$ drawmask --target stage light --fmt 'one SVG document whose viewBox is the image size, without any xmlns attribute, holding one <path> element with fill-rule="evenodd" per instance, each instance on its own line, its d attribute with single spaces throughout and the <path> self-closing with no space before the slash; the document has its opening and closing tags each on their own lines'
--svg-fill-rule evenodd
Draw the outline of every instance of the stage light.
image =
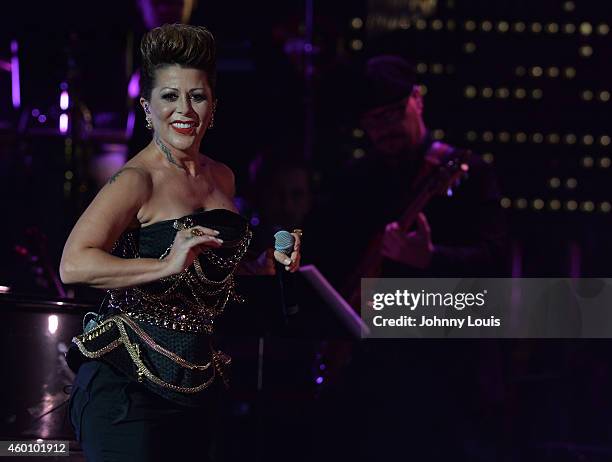
<svg viewBox="0 0 612 462">
<path fill-rule="evenodd" d="M 575 24 L 571 23 L 566 23 L 568 24 L 564 24 L 563 28 L 563 32 L 567 34 L 573 34 L 576 30 L 576 28 Z"/>
<path fill-rule="evenodd" d="M 555 78 L 559 76 L 559 68 L 554 66 L 549 68 L 548 67 L 547 72 L 548 76 L 552 78 Z"/>
<path fill-rule="evenodd" d="M 489 164 L 493 163 L 494 159 L 494 157 L 492 153 L 485 153 L 482 155 L 483 161 Z"/>
<path fill-rule="evenodd" d="M 428 91 L 428 87 L 426 85 L 422 84 L 419 87 L 421 95 L 424 96 L 426 95 Z"/>
<path fill-rule="evenodd" d="M 67 170 L 65 173 L 65 179 L 67 180 L 71 180 L 73 177 L 74 176 L 72 171 L 71 170 Z"/>
<path fill-rule="evenodd" d="M 443 23 L 441 20 L 437 19 L 435 19 L 431 24 L 433 30 L 441 30 L 443 27 Z"/>
<path fill-rule="evenodd" d="M 532 205 L 535 210 L 539 210 L 543 209 L 544 205 L 544 201 L 543 200 L 538 198 L 539 199 L 535 199 L 532 203 Z"/>
<path fill-rule="evenodd" d="M 524 209 L 527 207 L 528 203 L 526 199 L 522 198 L 518 198 L 515 202 L 515 207 L 519 209 Z"/>
<path fill-rule="evenodd" d="M 559 30 L 559 25 L 556 23 L 550 23 L 546 25 L 546 31 L 551 34 L 554 34 L 558 32 Z"/>
<path fill-rule="evenodd" d="M 358 128 L 354 128 L 352 132 L 352 136 L 355 138 L 363 138 L 364 134 L 364 132 L 362 129 Z"/>
<path fill-rule="evenodd" d="M 605 213 L 609 213 L 611 211 L 612 207 L 612 206 L 609 201 L 605 201 L 601 203 L 599 207 L 601 212 Z"/>
<path fill-rule="evenodd" d="M 541 67 L 539 66 L 535 66 L 531 68 L 531 75 L 534 77 L 538 77 L 542 76 L 543 71 Z"/>
<path fill-rule="evenodd" d="M 398 23 L 399 28 L 403 30 L 406 30 L 410 28 L 410 22 L 407 18 L 403 17 L 401 17 Z"/>
<path fill-rule="evenodd" d="M 477 138 L 477 133 L 474 131 L 468 131 L 466 134 L 466 139 L 469 141 L 475 141 Z"/>
<path fill-rule="evenodd" d="M 443 71 L 443 65 L 439 63 L 434 63 L 431 67 L 433 73 L 436 74 L 441 74 Z"/>
<path fill-rule="evenodd" d="M 525 23 L 523 22 L 517 22 L 513 24 L 513 27 L 514 31 L 520 33 L 525 31 L 526 27 Z"/>
<path fill-rule="evenodd" d="M 586 212 L 592 212 L 594 209 L 594 203 L 591 201 L 585 201 L 581 203 L 581 209 Z"/>
<path fill-rule="evenodd" d="M 576 143 L 577 139 L 576 135 L 569 133 L 564 136 L 564 142 L 571 145 Z"/>
<path fill-rule="evenodd" d="M 541 89 L 537 88 L 531 91 L 531 95 L 533 99 L 541 99 L 543 96 L 543 92 Z"/>
<path fill-rule="evenodd" d="M 593 51 L 592 47 L 588 45 L 584 45 L 579 48 L 579 52 L 580 56 L 584 57 L 588 57 L 592 56 L 593 52 Z"/>
<path fill-rule="evenodd" d="M 542 133 L 537 132 L 532 135 L 532 141 L 537 144 L 541 143 L 544 141 L 544 137 Z"/>
<path fill-rule="evenodd" d="M 560 136 L 556 133 L 551 133 L 547 135 L 547 139 L 548 143 L 552 144 L 556 144 L 559 143 L 560 139 Z"/>
<path fill-rule="evenodd" d="M 608 157 L 602 157 L 599 161 L 601 169 L 602 168 L 609 168 L 611 164 L 611 159 Z"/>
<path fill-rule="evenodd" d="M 469 54 L 474 53 L 476 49 L 476 46 L 474 42 L 468 42 L 463 45 L 464 52 Z"/>
<path fill-rule="evenodd" d="M 418 73 L 422 74 L 427 72 L 427 64 L 422 62 L 419 62 L 416 67 L 417 73 Z"/>
<path fill-rule="evenodd" d="M 445 135 L 445 132 L 441 129 L 434 129 L 432 133 L 434 139 L 439 140 L 443 139 Z"/>
<path fill-rule="evenodd" d="M 353 158 L 358 159 L 363 158 L 365 155 L 365 150 L 361 148 L 356 148 L 358 149 L 353 150 Z"/>
<path fill-rule="evenodd" d="M 530 27 L 532 32 L 535 33 L 540 33 L 542 30 L 542 24 L 538 22 L 533 22 Z"/>
<path fill-rule="evenodd" d="M 493 26 L 493 25 L 491 22 L 491 21 L 486 20 L 481 23 L 481 30 L 485 32 L 489 32 L 492 30 Z"/>
<path fill-rule="evenodd" d="M 520 77 L 524 76 L 526 73 L 526 68 L 523 66 L 517 66 L 515 70 L 516 75 Z"/>
<path fill-rule="evenodd" d="M 571 189 L 575 189 L 577 185 L 577 180 L 574 178 L 568 178 L 565 183 L 566 188 Z"/>
<path fill-rule="evenodd" d="M 415 23 L 416 28 L 419 30 L 423 30 L 427 28 L 427 21 L 423 19 L 417 19 Z"/>
<path fill-rule="evenodd" d="M 551 210 L 559 210 L 561 207 L 561 203 L 559 200 L 555 199 L 554 199 L 549 202 L 549 206 Z"/>
<path fill-rule="evenodd" d="M 550 177 L 549 184 L 550 188 L 555 189 L 559 187 L 561 183 L 559 178 L 557 177 L 552 177 L 551 179 Z"/>
<path fill-rule="evenodd" d="M 582 141 L 584 145 L 592 145 L 594 142 L 594 138 L 592 135 L 588 134 L 583 136 Z"/>
<path fill-rule="evenodd" d="M 363 43 L 362 41 L 358 39 L 355 39 L 351 41 L 351 48 L 356 51 L 358 51 L 362 49 L 363 47 Z"/>
<path fill-rule="evenodd" d="M 464 26 L 466 31 L 473 31 L 476 29 L 476 25 L 475 21 L 471 20 L 469 20 L 465 22 Z"/>
<path fill-rule="evenodd" d="M 69 121 L 68 114 L 64 113 L 60 115 L 59 120 L 59 130 L 61 134 L 67 133 L 68 129 L 68 125 Z"/>
<path fill-rule="evenodd" d="M 58 316 L 56 315 L 50 315 L 48 318 L 48 330 L 50 334 L 55 334 L 58 328 L 59 322 Z"/>
<path fill-rule="evenodd" d="M 63 90 L 60 95 L 60 109 L 65 111 L 69 106 L 69 95 L 67 91 Z"/>
<path fill-rule="evenodd" d="M 591 34 L 592 32 L 592 26 L 591 24 L 587 22 L 583 22 L 582 24 L 581 22 L 579 29 L 581 34 L 587 36 Z"/>
<path fill-rule="evenodd" d="M 505 197 L 504 197 L 500 200 L 500 204 L 502 208 L 506 209 L 510 207 L 511 205 L 511 201 L 509 198 Z"/>
<path fill-rule="evenodd" d="M 454 20 L 450 19 L 446 21 L 446 24 L 447 30 L 452 31 L 454 31 L 456 28 L 456 23 Z"/>
<path fill-rule="evenodd" d="M 576 72 L 575 68 L 571 67 L 568 67 L 564 69 L 564 74 L 566 78 L 571 79 L 575 77 L 576 76 Z"/>
<path fill-rule="evenodd" d="M 482 96 L 485 98 L 489 98 L 493 96 L 493 89 L 489 87 L 484 87 L 482 90 Z"/>
<path fill-rule="evenodd" d="M 565 1 L 563 4 L 563 10 L 567 12 L 571 12 L 575 10 L 575 3 L 572 1 Z"/>
<path fill-rule="evenodd" d="M 523 132 L 518 132 L 517 134 L 516 132 L 515 138 L 516 142 L 521 143 L 523 143 L 527 141 L 527 134 Z"/>
<path fill-rule="evenodd" d="M 475 87 L 473 86 L 467 86 L 464 91 L 465 96 L 468 98 L 474 98 L 476 95 L 477 91 Z"/>
<path fill-rule="evenodd" d="M 518 99 L 524 99 L 526 96 L 526 90 L 523 88 L 518 88 L 514 90 L 514 96 Z"/>
<path fill-rule="evenodd" d="M 602 23 L 597 26 L 597 33 L 600 35 L 606 35 L 608 34 L 610 29 L 608 25 L 609 24 Z"/>
<path fill-rule="evenodd" d="M 504 87 L 501 87 L 496 90 L 496 96 L 499 98 L 504 99 L 508 97 L 509 95 L 509 91 L 508 89 Z"/>
<path fill-rule="evenodd" d="M 503 131 L 498 134 L 498 138 L 500 142 L 505 143 L 509 142 L 510 140 L 510 133 L 506 131 Z"/>
<path fill-rule="evenodd" d="M 38 119 L 38 122 L 42 124 L 43 123 L 45 123 L 47 119 L 46 115 L 42 114 L 40 116 L 39 114 L 37 121 Z"/>
<path fill-rule="evenodd" d="M 582 159 L 582 163 L 583 167 L 588 168 L 589 168 L 593 167 L 594 163 L 594 159 L 590 156 L 586 156 Z"/>
<path fill-rule="evenodd" d="M 133 99 L 137 98 L 140 92 L 140 73 L 141 72 L 137 71 L 132 74 L 132 75 L 128 84 L 128 96 Z"/>
<path fill-rule="evenodd" d="M 506 33 L 509 29 L 509 23 L 506 21 L 501 21 L 497 23 L 497 30 L 501 33 Z"/>
<path fill-rule="evenodd" d="M 603 102 L 608 102 L 610 99 L 610 92 L 608 91 L 601 91 L 599 94 L 599 99 Z"/>
<path fill-rule="evenodd" d="M 20 81 L 20 70 L 18 54 L 18 43 L 16 40 L 12 40 L 10 44 L 11 54 L 11 88 L 12 104 L 15 109 L 19 108 L 21 104 Z"/>
<path fill-rule="evenodd" d="M 572 200 L 566 202 L 566 209 L 569 211 L 574 211 L 577 209 L 578 205 L 576 201 Z"/>
<path fill-rule="evenodd" d="M 581 98 L 586 101 L 591 101 L 593 98 L 593 92 L 589 90 L 586 90 L 581 93 Z"/>
<path fill-rule="evenodd" d="M 492 142 L 494 138 L 494 136 L 493 132 L 489 131 L 485 131 L 484 133 L 483 131 L 482 137 L 483 141 L 488 142 Z"/>
<path fill-rule="evenodd" d="M 599 138 L 599 142 L 602 146 L 606 146 L 610 145 L 610 140 L 611 142 L 610 136 L 606 135 L 604 135 Z"/>
<path fill-rule="evenodd" d="M 363 21 L 361 18 L 357 17 L 356 17 L 351 20 L 351 27 L 354 29 L 361 29 L 363 26 Z"/>
</svg>

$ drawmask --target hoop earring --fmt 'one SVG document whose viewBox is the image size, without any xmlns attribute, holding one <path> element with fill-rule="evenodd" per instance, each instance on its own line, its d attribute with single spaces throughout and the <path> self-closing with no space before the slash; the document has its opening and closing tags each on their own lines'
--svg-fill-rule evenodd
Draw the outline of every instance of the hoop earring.
<svg viewBox="0 0 612 462">
<path fill-rule="evenodd" d="M 147 117 L 146 120 L 146 128 L 149 130 L 153 130 L 153 126 L 150 118 Z"/>
</svg>

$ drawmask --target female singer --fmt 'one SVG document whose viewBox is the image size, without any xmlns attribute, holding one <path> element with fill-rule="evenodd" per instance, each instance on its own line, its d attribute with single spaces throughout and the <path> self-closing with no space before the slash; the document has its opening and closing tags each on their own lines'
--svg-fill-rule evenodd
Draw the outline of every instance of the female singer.
<svg viewBox="0 0 612 462">
<path fill-rule="evenodd" d="M 79 219 L 66 242 L 60 267 L 62 282 L 108 289 L 99 316 L 87 325 L 83 334 L 76 337 L 71 351 L 80 364 L 70 399 L 70 419 L 88 460 L 185 460 L 199 453 L 199 460 L 206 460 L 217 421 L 215 411 L 219 396 L 219 383 L 225 383 L 230 357 L 215 349 L 211 341 L 214 319 L 235 296 L 233 276 L 244 256 L 252 236 L 247 219 L 239 215 L 233 203 L 234 175 L 226 165 L 198 152 L 207 129 L 213 126 L 215 107 L 215 47 L 213 35 L 203 27 L 175 24 L 152 29 L 142 40 L 141 103 L 153 140 L 112 176 Z M 295 230 L 293 252 L 289 255 L 268 250 L 263 272 L 274 272 L 273 257 L 289 272 L 296 272 L 300 263 L 300 230 Z"/>
</svg>

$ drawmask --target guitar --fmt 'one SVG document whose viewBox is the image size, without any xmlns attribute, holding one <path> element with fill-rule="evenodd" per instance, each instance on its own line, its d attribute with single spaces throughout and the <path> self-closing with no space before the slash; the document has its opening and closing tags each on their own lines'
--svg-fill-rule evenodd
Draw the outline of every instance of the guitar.
<svg viewBox="0 0 612 462">
<path fill-rule="evenodd" d="M 471 155 L 471 151 L 467 150 L 457 149 L 445 144 L 436 142 L 432 146 L 426 156 L 424 165 L 416 179 L 407 199 L 408 206 L 397 220 L 401 231 L 408 232 L 414 224 L 417 216 L 426 206 L 433 197 L 443 194 L 451 194 L 453 189 L 468 172 L 469 168 L 467 163 Z M 380 230 L 370 241 L 356 269 L 349 277 L 339 292 L 344 295 L 348 303 L 358 312 L 360 311 L 361 285 L 361 278 L 376 278 L 381 276 L 383 259 L 380 251 L 384 230 Z"/>
</svg>

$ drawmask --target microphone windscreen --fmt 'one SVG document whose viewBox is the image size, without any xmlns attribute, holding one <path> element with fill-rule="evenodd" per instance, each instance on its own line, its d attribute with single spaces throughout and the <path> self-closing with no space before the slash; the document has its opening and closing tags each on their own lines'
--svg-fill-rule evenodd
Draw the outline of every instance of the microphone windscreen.
<svg viewBox="0 0 612 462">
<path fill-rule="evenodd" d="M 275 250 L 279 251 L 287 255 L 290 255 L 293 249 L 295 238 L 288 231 L 282 230 L 274 234 L 275 242 L 274 246 Z"/>
</svg>

